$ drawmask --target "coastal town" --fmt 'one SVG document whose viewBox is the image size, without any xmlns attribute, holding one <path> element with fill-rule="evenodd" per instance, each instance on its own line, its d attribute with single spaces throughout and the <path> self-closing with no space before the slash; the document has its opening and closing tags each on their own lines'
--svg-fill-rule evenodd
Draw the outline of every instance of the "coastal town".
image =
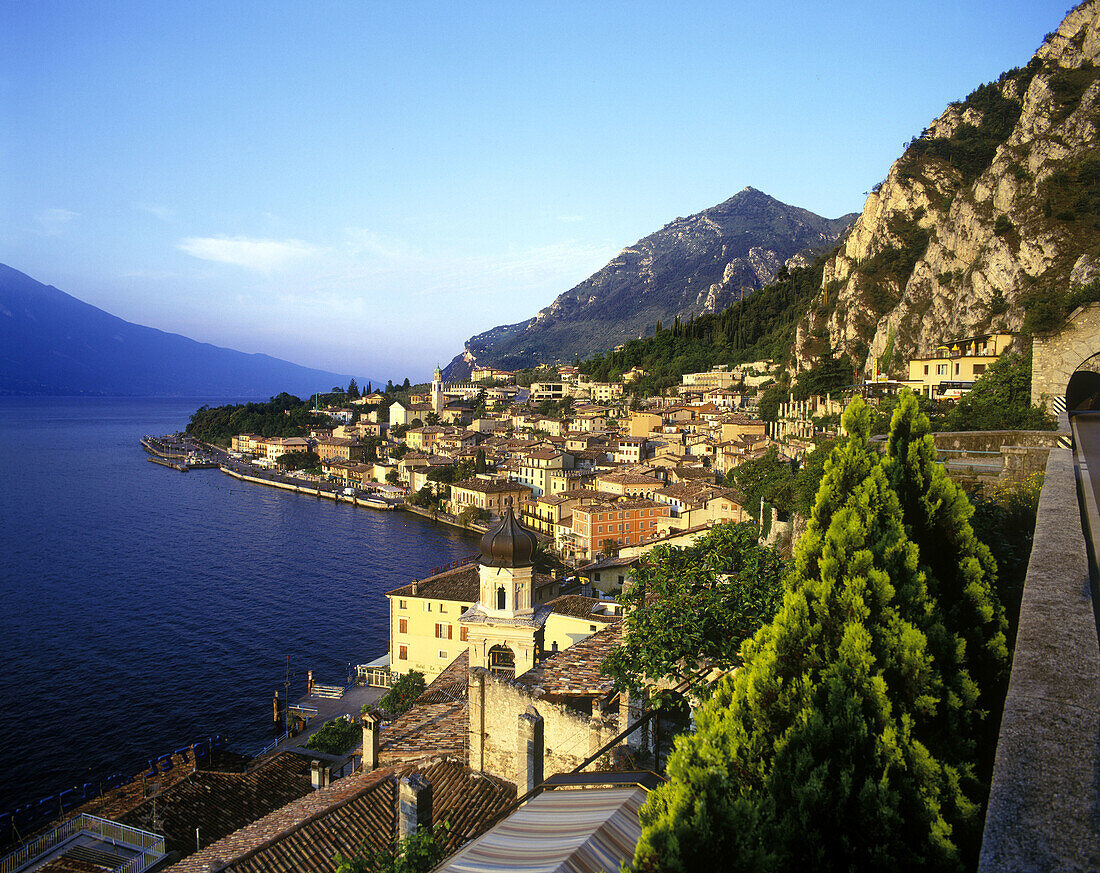
<svg viewBox="0 0 1100 873">
<path fill-rule="evenodd" d="M 942 3 L 913 17 L 885 4 L 747 14 L 735 4 L 656 8 L 630 16 L 606 7 L 359 4 L 263 10 L 219 6 L 216 26 L 190 9 L 9 4 L 12 187 L 0 284 L 5 671 L 0 682 L 13 706 L 0 783 L 0 873 L 682 873 L 686 871 L 1100 871 L 1100 0 L 1084 0 L 1066 13 L 1033 0 L 1010 9 Z"/>
<path fill-rule="evenodd" d="M 627 372 L 619 382 L 592 382 L 572 366 L 547 367 L 521 386 L 515 374 L 485 367 L 461 383 L 445 384 L 440 369 L 419 389 L 357 392 L 357 385 L 315 399 L 299 435 L 274 437 L 234 432 L 224 445 L 187 438 L 143 441 L 151 459 L 182 470 L 214 465 L 239 480 L 357 504 L 365 509 L 410 511 L 481 536 L 474 553 L 388 592 L 388 649 L 341 684 L 309 680 L 305 699 L 274 699 L 274 720 L 287 729 L 259 756 L 240 756 L 217 737 L 162 755 L 139 777 L 125 775 L 53 797 L 65 823 L 36 842 L 83 840 L 84 850 L 60 849 L 49 870 L 68 870 L 78 863 L 190 871 L 333 870 L 364 851 L 385 852 L 428 834 L 441 870 L 482 869 L 489 859 L 545 863 L 548 869 L 586 869 L 587 852 L 617 863 L 631 859 L 642 831 L 638 811 L 662 778 L 675 735 L 687 730 L 705 690 L 732 669 L 718 661 L 699 660 L 683 677 L 672 671 L 626 688 L 607 664 L 624 643 L 623 624 L 634 575 L 651 554 L 717 555 L 723 540 L 747 528 L 752 544 L 788 556 L 806 521 L 744 498 L 735 472 L 769 457 L 793 467 L 839 434 L 840 416 L 853 396 L 875 406 L 905 389 L 928 400 L 960 397 L 1009 346 L 1012 336 L 993 334 L 954 341 L 910 362 L 908 382 L 869 377 L 834 393 L 780 401 L 768 421 L 761 417 L 760 399 L 779 373 L 770 360 L 685 374 L 675 390 L 646 397 L 631 389 L 642 372 Z M 41 810 L 26 809 L 9 816 L 8 827 L 30 828 Z M 345 738 L 336 746 L 321 746 L 309 738 L 331 730 Z M 545 844 L 516 846 L 549 827 L 556 837 Z M 1017 475 L 1006 462 L 986 478 Z"/>
</svg>

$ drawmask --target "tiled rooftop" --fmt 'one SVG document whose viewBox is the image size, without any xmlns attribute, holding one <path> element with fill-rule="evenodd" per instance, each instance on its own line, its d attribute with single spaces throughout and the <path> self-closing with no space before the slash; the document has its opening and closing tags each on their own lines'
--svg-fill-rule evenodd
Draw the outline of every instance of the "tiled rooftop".
<svg viewBox="0 0 1100 873">
<path fill-rule="evenodd" d="M 146 798 L 144 790 L 152 785 L 142 778 L 79 807 L 73 814 L 87 813 L 145 829 L 152 829 L 155 814 L 157 831 L 165 835 L 167 850 L 185 856 L 195 851 L 195 828 L 204 846 L 223 837 L 310 792 L 310 761 L 296 754 L 285 752 L 255 762 L 245 770 L 242 756 L 219 753 L 220 766 L 228 765 L 231 769 L 193 770 L 175 757 L 175 769 L 158 777 L 159 790 Z"/>
<path fill-rule="evenodd" d="M 468 651 L 464 651 L 427 686 L 408 711 L 392 721 L 383 724 L 380 733 L 380 760 L 387 764 L 441 755 L 446 755 L 464 760 L 467 756 L 469 722 L 466 710 Z"/>
<path fill-rule="evenodd" d="M 471 773 L 464 765 L 451 761 L 437 761 L 423 766 L 403 765 L 352 775 L 284 807 L 170 868 L 171 873 L 204 873 L 209 870 L 223 870 L 238 873 L 321 873 L 336 870 L 335 853 L 353 857 L 363 848 L 382 849 L 395 839 L 397 780 L 417 770 L 432 784 L 434 821 L 450 821 L 449 846 L 454 848 L 480 832 L 482 824 L 504 809 L 515 796 L 514 787 L 495 779 Z"/>
<path fill-rule="evenodd" d="M 606 602 L 596 598 L 579 595 L 562 595 L 547 604 L 552 607 L 554 613 L 604 623 L 618 621 L 620 617 L 601 612 L 593 613 L 593 609 Z"/>
<path fill-rule="evenodd" d="M 611 678 L 601 673 L 600 666 L 609 653 L 621 641 L 621 624 L 617 623 L 607 628 L 595 633 L 567 648 L 549 656 L 538 666 L 516 678 L 518 683 L 534 688 L 541 688 L 548 697 L 603 697 L 612 690 L 613 684 Z"/>
</svg>

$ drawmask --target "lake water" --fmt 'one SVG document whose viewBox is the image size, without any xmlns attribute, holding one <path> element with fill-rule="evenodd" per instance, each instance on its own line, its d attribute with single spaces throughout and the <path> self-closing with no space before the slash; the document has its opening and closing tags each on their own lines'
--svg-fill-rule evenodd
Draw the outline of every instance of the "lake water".
<svg viewBox="0 0 1100 873">
<path fill-rule="evenodd" d="M 147 760 L 215 734 L 225 735 L 231 748 L 255 753 L 271 736 L 271 696 L 284 685 L 286 658 L 290 656 L 293 701 L 304 694 L 307 669 L 321 682 L 343 683 L 350 664 L 365 663 L 387 652 L 388 607 L 383 593 L 477 550 L 477 540 L 409 513 L 380 513 L 237 481 L 215 470 L 182 473 L 147 462 L 139 438 L 182 430 L 202 400 L 0 398 L 0 698 L 6 722 L 0 733 L 0 812 L 117 771 L 136 773 Z"/>
</svg>

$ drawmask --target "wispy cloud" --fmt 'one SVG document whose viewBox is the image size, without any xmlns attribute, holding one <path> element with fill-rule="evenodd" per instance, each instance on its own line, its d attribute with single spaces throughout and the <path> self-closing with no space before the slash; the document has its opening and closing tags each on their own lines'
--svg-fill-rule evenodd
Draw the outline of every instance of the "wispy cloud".
<svg viewBox="0 0 1100 873">
<path fill-rule="evenodd" d="M 502 288 L 508 288 L 511 295 L 531 289 L 576 282 L 596 269 L 614 254 L 614 248 L 569 240 L 541 246 L 514 248 L 494 253 L 476 254 L 466 251 L 423 250 L 410 243 L 361 229 L 347 229 L 343 246 L 334 250 L 334 256 L 326 259 L 327 270 L 321 270 L 313 277 L 314 294 L 326 289 L 364 292 L 394 290 L 417 296 L 448 295 L 478 297 L 500 293 Z M 303 283 L 295 287 L 298 292 L 309 286 Z"/>
<path fill-rule="evenodd" d="M 175 214 L 174 210 L 164 205 L 148 203 L 135 203 L 134 208 L 147 213 L 163 221 L 167 221 L 173 218 Z"/>
<path fill-rule="evenodd" d="M 39 227 L 39 232 L 48 236 L 58 236 L 71 224 L 73 220 L 79 217 L 79 213 L 70 210 L 59 208 L 53 208 L 40 211 L 35 214 L 34 218 Z"/>
<path fill-rule="evenodd" d="M 301 240 L 291 239 L 279 240 L 238 237 L 189 237 L 182 240 L 177 247 L 189 255 L 204 260 L 231 264 L 264 273 L 269 273 L 283 268 L 295 262 L 315 256 L 322 250 Z"/>
</svg>

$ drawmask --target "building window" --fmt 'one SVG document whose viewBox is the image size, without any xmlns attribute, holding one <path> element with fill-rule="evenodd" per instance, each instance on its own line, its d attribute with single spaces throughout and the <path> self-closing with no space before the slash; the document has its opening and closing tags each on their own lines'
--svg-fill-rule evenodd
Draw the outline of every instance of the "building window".
<svg viewBox="0 0 1100 873">
<path fill-rule="evenodd" d="M 430 612 L 432 611 L 430 602 L 425 602 L 424 606 L 426 612 Z"/>
<path fill-rule="evenodd" d="M 595 625 L 590 625 L 590 631 L 596 632 L 595 631 L 597 630 L 597 626 Z"/>
<path fill-rule="evenodd" d="M 956 362 L 955 367 L 955 375 L 959 375 L 960 373 L 960 364 Z"/>
<path fill-rule="evenodd" d="M 445 650 L 439 650 L 438 653 L 438 657 L 441 659 L 447 659 L 448 657 L 448 652 Z"/>
<path fill-rule="evenodd" d="M 937 375 L 947 375 L 948 371 L 948 364 L 937 364 Z"/>
<path fill-rule="evenodd" d="M 976 376 L 980 375 L 984 373 L 986 369 L 986 364 L 973 364 L 973 374 Z"/>
<path fill-rule="evenodd" d="M 450 624 L 444 623 L 436 623 L 435 628 L 435 637 L 439 639 L 452 639 L 452 628 Z"/>
<path fill-rule="evenodd" d="M 447 611 L 445 605 L 446 604 L 440 603 L 439 606 L 439 612 L 442 613 L 446 613 Z"/>
<path fill-rule="evenodd" d="M 401 618 L 398 623 L 398 632 L 403 634 L 407 632 L 407 619 Z"/>
<path fill-rule="evenodd" d="M 468 628 L 464 626 L 460 628 L 460 641 L 464 642 L 468 641 Z"/>
<path fill-rule="evenodd" d="M 399 600 L 399 608 L 402 609 L 406 609 L 407 607 L 407 601 L 405 600 Z"/>
<path fill-rule="evenodd" d="M 500 585 L 497 592 L 497 610 L 503 610 L 506 608 L 506 595 L 504 587 Z"/>
<path fill-rule="evenodd" d="M 402 644 L 399 648 L 398 656 L 399 660 L 407 660 L 408 655 L 407 652 L 407 646 Z"/>
</svg>

